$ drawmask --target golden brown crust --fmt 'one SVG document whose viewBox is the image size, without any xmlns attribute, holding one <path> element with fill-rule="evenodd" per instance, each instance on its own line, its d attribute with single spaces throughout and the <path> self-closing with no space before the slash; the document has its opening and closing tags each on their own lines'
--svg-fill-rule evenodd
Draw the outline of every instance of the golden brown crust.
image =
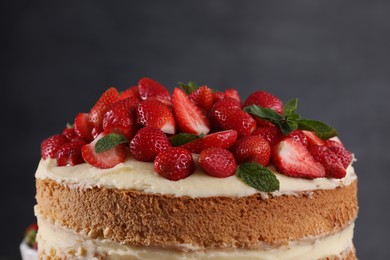
<svg viewBox="0 0 390 260">
<path fill-rule="evenodd" d="M 262 242 L 273 245 L 284 244 L 291 240 L 298 240 L 308 237 L 324 235 L 338 231 L 356 218 L 357 210 L 357 180 L 348 186 L 330 190 L 316 190 L 309 196 L 303 193 L 298 196 L 279 196 L 264 200 L 258 195 L 239 198 L 221 197 L 195 198 L 172 196 L 102 188 L 82 189 L 71 188 L 48 179 L 36 181 L 38 209 L 44 218 L 53 219 L 58 223 L 76 232 L 85 232 L 93 238 L 106 238 L 117 242 L 128 243 L 133 245 L 171 247 L 172 245 L 185 244 L 208 248 L 257 248 Z"/>
</svg>

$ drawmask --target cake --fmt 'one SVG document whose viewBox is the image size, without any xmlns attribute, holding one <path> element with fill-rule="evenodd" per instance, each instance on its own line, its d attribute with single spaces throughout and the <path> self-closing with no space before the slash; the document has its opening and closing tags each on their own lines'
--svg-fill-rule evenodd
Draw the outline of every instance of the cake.
<svg viewBox="0 0 390 260">
<path fill-rule="evenodd" d="M 141 78 L 137 84 L 120 93 L 113 87 L 105 91 L 88 113 L 78 113 L 72 126 L 68 124 L 61 134 L 52 135 L 41 143 L 41 159 L 36 172 L 37 204 L 34 208 L 39 228 L 37 236 L 39 259 L 352 259 L 356 259 L 353 237 L 354 223 L 357 216 L 357 177 L 352 166 L 353 156 L 344 146 L 337 136 L 335 129 L 319 121 L 304 119 L 296 112 L 299 100 L 293 99 L 284 104 L 279 98 L 265 91 L 255 91 L 243 103 L 237 90 L 216 91 L 206 86 L 199 86 L 192 82 L 175 87 L 172 96 L 164 86 L 149 78 Z"/>
</svg>

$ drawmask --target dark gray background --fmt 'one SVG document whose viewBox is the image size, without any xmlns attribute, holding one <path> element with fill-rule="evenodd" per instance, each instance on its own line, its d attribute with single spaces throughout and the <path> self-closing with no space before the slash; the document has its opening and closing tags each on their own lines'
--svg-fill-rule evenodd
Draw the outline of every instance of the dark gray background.
<svg viewBox="0 0 390 260">
<path fill-rule="evenodd" d="M 48 136 L 61 131 L 81 111 L 87 112 L 103 91 L 112 85 L 122 89 L 135 84 L 141 76 L 150 76 L 172 89 L 178 81 L 195 81 L 217 89 L 238 88 L 244 98 L 257 89 L 267 90 L 279 96 L 284 101 L 296 97 L 300 98 L 300 111 L 303 116 L 324 121 L 336 127 L 344 143 L 357 157 L 356 169 L 359 177 L 359 196 L 360 210 L 355 233 L 355 242 L 360 259 L 390 259 L 389 241 L 390 217 L 388 194 L 390 159 L 389 153 L 390 97 L 390 1 L 202 1 L 1 1 L 1 17 L 2 36 L 1 45 L 1 158 L 3 167 L 1 182 L 1 218 L 0 255 L 17 256 L 24 229 L 33 219 L 34 189 L 34 173 L 40 157 L 40 142 Z"/>
</svg>

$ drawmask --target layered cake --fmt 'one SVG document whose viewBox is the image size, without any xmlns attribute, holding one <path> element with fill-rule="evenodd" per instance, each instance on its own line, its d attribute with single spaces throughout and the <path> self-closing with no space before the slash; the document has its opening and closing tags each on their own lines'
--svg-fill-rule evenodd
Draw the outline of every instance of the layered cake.
<svg viewBox="0 0 390 260">
<path fill-rule="evenodd" d="M 297 112 L 298 99 L 294 99 L 284 103 L 272 94 L 260 90 L 253 93 L 243 102 L 236 90 L 217 91 L 191 82 L 173 89 L 172 96 L 164 86 L 149 78 L 142 78 L 137 85 L 121 92 L 112 87 L 105 91 L 88 113 L 78 113 L 72 125 L 68 124 L 62 133 L 51 136 L 43 141 L 41 147 L 42 158 L 36 172 L 37 204 L 35 208 L 39 229 L 37 237 L 39 259 L 301 259 L 356 259 L 353 237 L 354 221 L 357 215 L 357 178 L 352 166 L 353 156 L 344 146 L 337 136 L 335 129 L 319 121 L 302 118 Z"/>
</svg>

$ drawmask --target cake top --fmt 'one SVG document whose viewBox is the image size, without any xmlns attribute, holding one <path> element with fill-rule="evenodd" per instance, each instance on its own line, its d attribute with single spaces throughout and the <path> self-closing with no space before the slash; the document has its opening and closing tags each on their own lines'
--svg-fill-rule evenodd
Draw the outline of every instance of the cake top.
<svg viewBox="0 0 390 260">
<path fill-rule="evenodd" d="M 164 86 L 149 78 L 142 78 L 137 85 L 121 92 L 112 87 L 105 91 L 88 113 L 79 113 L 76 117 L 73 125 L 68 124 L 61 134 L 54 135 L 44 140 L 41 145 L 41 155 L 44 160 L 51 158 L 56 160 L 58 167 L 70 167 L 84 163 L 103 169 L 112 168 L 130 158 L 145 162 L 154 162 L 154 171 L 168 180 L 177 181 L 186 178 L 194 172 L 197 164 L 210 178 L 223 178 L 235 175 L 245 183 L 262 192 L 271 192 L 279 190 L 279 180 L 269 168 L 271 164 L 282 174 L 291 177 L 308 179 L 323 178 L 345 178 L 347 168 L 352 160 L 352 155 L 335 136 L 337 130 L 319 121 L 304 119 L 297 113 L 298 99 L 293 99 L 284 104 L 279 98 L 265 91 L 255 91 L 242 103 L 239 93 L 233 88 L 223 92 L 214 90 L 206 86 L 199 86 L 191 82 L 187 84 L 179 83 L 179 87 L 174 89 L 172 96 Z"/>
</svg>

